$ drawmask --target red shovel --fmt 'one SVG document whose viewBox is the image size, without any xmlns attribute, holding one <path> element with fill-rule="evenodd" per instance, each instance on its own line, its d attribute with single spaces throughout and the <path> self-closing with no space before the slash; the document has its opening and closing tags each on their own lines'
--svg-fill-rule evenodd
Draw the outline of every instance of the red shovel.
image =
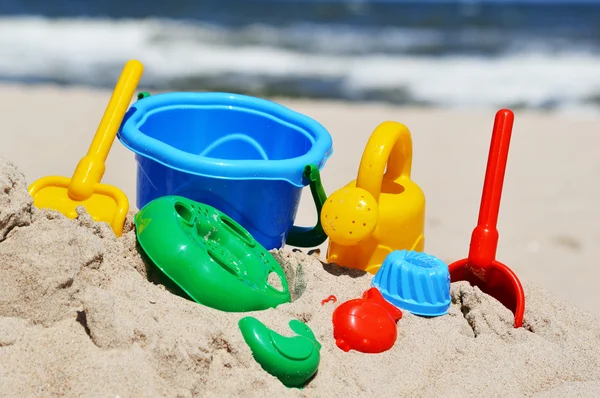
<svg viewBox="0 0 600 398">
<path fill-rule="evenodd" d="M 525 303 L 525 298 L 522 286 L 516 275 L 509 267 L 495 260 L 499 235 L 497 225 L 500 203 L 514 117 L 513 111 L 502 109 L 496 113 L 481 202 L 478 223 L 472 233 L 468 258 L 457 261 L 449 265 L 449 270 L 452 282 L 466 280 L 473 286 L 477 286 L 484 292 L 495 298 L 514 313 L 514 327 L 519 329 L 522 325 Z"/>
</svg>

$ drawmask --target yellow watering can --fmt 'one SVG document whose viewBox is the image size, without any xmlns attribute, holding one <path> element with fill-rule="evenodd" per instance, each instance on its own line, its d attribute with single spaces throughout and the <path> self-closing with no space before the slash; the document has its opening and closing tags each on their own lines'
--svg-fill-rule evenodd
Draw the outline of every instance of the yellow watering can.
<svg viewBox="0 0 600 398">
<path fill-rule="evenodd" d="M 425 197 L 419 186 L 410 179 L 412 160 L 412 139 L 408 128 L 402 124 L 388 121 L 381 124 L 374 130 L 367 144 L 360 163 L 357 179 L 332 194 L 324 204 L 320 217 L 323 228 L 330 240 L 327 252 L 327 260 L 342 266 L 359 269 L 375 274 L 388 254 L 395 250 L 408 250 L 423 251 L 424 246 Z"/>
</svg>

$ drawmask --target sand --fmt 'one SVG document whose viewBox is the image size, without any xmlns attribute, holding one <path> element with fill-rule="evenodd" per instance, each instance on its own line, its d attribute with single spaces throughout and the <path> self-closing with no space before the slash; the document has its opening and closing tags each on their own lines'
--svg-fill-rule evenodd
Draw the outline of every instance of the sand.
<svg viewBox="0 0 600 398">
<path fill-rule="evenodd" d="M 56 213 L 34 208 L 27 192 L 24 175 L 11 163 L 3 159 L 0 163 L 0 352 L 0 396 L 64 396 L 109 397 L 163 396 L 174 397 L 209 396 L 363 396 L 368 397 L 423 396 L 595 396 L 600 392 L 600 320 L 524 280 L 527 301 L 524 328 L 513 329 L 511 313 L 497 301 L 463 282 L 452 285 L 452 304 L 448 315 L 429 319 L 405 313 L 398 323 L 398 339 L 392 350 L 379 354 L 346 353 L 335 346 L 332 334 L 331 315 L 337 304 L 356 297 L 370 287 L 370 275 L 322 263 L 317 254 L 286 251 L 273 252 L 286 271 L 294 301 L 274 309 L 252 313 L 226 313 L 208 308 L 174 294 L 157 281 L 155 268 L 144 262 L 136 246 L 131 211 L 122 238 L 116 238 L 106 223 L 94 223 L 83 210 L 75 221 Z M 322 345 L 320 366 L 316 377 L 303 389 L 288 389 L 255 362 L 236 325 L 239 318 L 251 314 L 282 334 L 291 335 L 286 323 L 295 318 L 307 323 Z M 335 294 L 339 302 L 321 305 L 321 300 Z"/>
<path fill-rule="evenodd" d="M 88 146 L 111 92 L 72 87 L 0 85 L 1 129 L 0 176 L 0 396 L 83 396 L 87 397 L 186 396 L 399 396 L 600 396 L 600 289 L 596 289 L 600 272 L 597 244 L 600 233 L 597 174 L 600 170 L 598 127 L 600 116 L 582 116 L 517 110 L 500 216 L 498 258 L 510 266 L 524 283 L 526 294 L 525 327 L 514 330 L 510 312 L 493 299 L 461 282 L 452 286 L 453 303 L 447 316 L 427 320 L 405 312 L 398 324 L 398 340 L 391 351 L 373 355 L 340 351 L 333 342 L 331 316 L 337 304 L 360 296 L 369 287 L 371 277 L 323 263 L 326 243 L 314 255 L 284 251 L 274 253 L 286 271 L 295 302 L 253 315 L 282 334 L 291 334 L 287 324 L 292 318 L 306 321 L 322 344 L 320 368 L 315 378 L 302 390 L 288 389 L 256 364 L 236 325 L 243 314 L 222 313 L 187 300 L 161 284 L 160 273 L 144 262 L 137 249 L 132 220 L 135 202 L 135 164 L 132 154 L 117 142 L 112 148 L 103 182 L 120 187 L 129 196 L 132 206 L 123 237 L 116 239 L 107 225 L 94 223 L 83 211 L 77 221 L 34 208 L 26 191 L 27 184 L 44 175 L 69 175 Z M 426 193 L 426 250 L 448 262 L 464 257 L 477 214 L 494 110 L 405 108 L 380 104 L 361 104 L 280 99 L 276 100 L 321 122 L 332 134 L 335 150 L 322 175 L 327 194 L 355 178 L 362 151 L 371 131 L 385 119 L 405 123 L 414 135 L 413 178 Z M 305 191 L 296 222 L 302 226 L 314 223 L 314 205 Z M 337 303 L 320 303 L 332 293 L 338 297 Z"/>
<path fill-rule="evenodd" d="M 576 115 L 515 109 L 515 122 L 500 211 L 498 259 L 510 266 L 520 278 L 533 281 L 556 296 L 600 317 L 600 290 L 597 286 L 600 272 L 597 244 L 600 239 L 600 208 L 597 204 L 600 188 L 597 182 L 600 171 L 600 159 L 598 155 L 600 115 Z M 392 105 L 283 99 L 275 100 L 314 118 L 324 125 L 333 136 L 334 152 L 321 174 L 328 195 L 355 178 L 363 149 L 373 129 L 382 121 L 392 120 L 404 123 L 411 129 L 414 147 L 412 177 L 424 192 L 427 200 L 426 217 L 426 251 L 450 262 L 466 256 L 469 238 L 476 220 L 495 109 L 436 109 L 401 107 Z M 15 162 L 30 182 L 48 174 L 70 176 L 79 160 L 86 152 L 110 96 L 110 91 L 76 87 L 0 85 L 0 155 Z M 123 189 L 134 206 L 136 194 L 136 166 L 133 154 L 116 141 L 108 158 L 103 182 Z M 304 190 L 297 218 L 298 225 L 314 225 L 315 211 L 309 192 Z"/>
</svg>

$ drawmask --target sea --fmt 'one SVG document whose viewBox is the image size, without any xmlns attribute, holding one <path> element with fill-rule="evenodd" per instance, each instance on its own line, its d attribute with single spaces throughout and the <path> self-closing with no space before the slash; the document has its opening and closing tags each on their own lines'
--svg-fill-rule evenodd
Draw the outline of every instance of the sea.
<svg viewBox="0 0 600 398">
<path fill-rule="evenodd" d="M 0 81 L 112 87 L 125 61 L 133 57 L 144 62 L 145 70 L 141 85 L 151 90 L 188 91 L 225 91 L 267 97 L 278 96 L 355 101 L 376 101 L 396 104 L 441 107 L 497 108 L 501 107 L 600 112 L 600 1 L 567 0 L 561 1 L 489 1 L 299 0 L 154 0 L 134 1 L 112 0 L 0 0 Z"/>
</svg>

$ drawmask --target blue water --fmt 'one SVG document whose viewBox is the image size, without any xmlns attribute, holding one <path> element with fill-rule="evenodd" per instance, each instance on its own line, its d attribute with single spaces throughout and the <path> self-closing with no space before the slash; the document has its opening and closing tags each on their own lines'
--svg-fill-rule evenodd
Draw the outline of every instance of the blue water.
<svg viewBox="0 0 600 398">
<path fill-rule="evenodd" d="M 147 67 L 141 84 L 154 90 L 223 90 L 262 96 L 280 95 L 298 97 L 379 101 L 437 106 L 564 108 L 594 110 L 600 106 L 600 1 L 566 1 L 409 1 L 187 0 L 129 2 L 112 0 L 98 1 L 64 0 L 1 0 L 0 5 L 0 79 L 7 81 L 56 83 L 111 87 L 127 58 L 139 58 Z"/>
</svg>

